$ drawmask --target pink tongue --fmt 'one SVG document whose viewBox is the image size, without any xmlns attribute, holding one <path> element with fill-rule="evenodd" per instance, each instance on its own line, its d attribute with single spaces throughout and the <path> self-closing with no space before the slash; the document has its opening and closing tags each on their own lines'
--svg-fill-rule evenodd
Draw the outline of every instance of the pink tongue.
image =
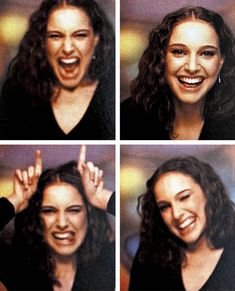
<svg viewBox="0 0 235 291">
<path fill-rule="evenodd" d="M 62 67 L 67 73 L 74 71 L 78 65 L 77 61 L 76 63 L 70 64 L 63 64 Z"/>
</svg>

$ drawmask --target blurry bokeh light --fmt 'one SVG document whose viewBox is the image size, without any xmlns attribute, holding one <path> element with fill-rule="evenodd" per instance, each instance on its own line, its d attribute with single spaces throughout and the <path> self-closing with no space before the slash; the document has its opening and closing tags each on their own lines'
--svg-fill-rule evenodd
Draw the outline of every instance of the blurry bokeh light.
<svg viewBox="0 0 235 291">
<path fill-rule="evenodd" d="M 17 45 L 22 38 L 27 28 L 27 20 L 26 18 L 19 15 L 6 15 L 8 14 L 0 16 L 0 34 L 1 42 L 11 46 Z"/>
<path fill-rule="evenodd" d="M 120 36 L 120 54 L 121 62 L 124 63 L 132 63 L 136 61 L 139 57 L 139 56 L 142 52 L 146 46 L 146 37 L 140 29 L 134 28 L 128 26 L 121 29 Z"/>
<path fill-rule="evenodd" d="M 130 197 L 130 195 L 135 195 L 136 191 L 135 190 L 143 187 L 143 182 L 144 176 L 142 170 L 138 168 L 134 167 L 125 167 L 125 166 L 121 168 L 120 176 L 121 186 L 121 192 L 123 193 L 123 197 L 124 196 Z"/>
<path fill-rule="evenodd" d="M 1 197 L 6 197 L 10 195 L 12 193 L 13 185 L 12 177 L 6 177 L 4 178 L 0 178 L 1 192 Z"/>
</svg>

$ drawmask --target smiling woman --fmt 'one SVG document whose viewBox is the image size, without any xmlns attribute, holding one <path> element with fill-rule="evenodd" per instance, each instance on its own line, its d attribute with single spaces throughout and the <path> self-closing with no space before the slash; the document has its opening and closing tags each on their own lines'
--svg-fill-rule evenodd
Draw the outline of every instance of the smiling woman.
<svg viewBox="0 0 235 291">
<path fill-rule="evenodd" d="M 142 56 L 139 65 L 139 74 L 131 85 L 131 92 L 132 98 L 125 101 L 121 107 L 121 139 L 185 139 L 189 140 L 206 139 L 235 139 L 235 117 L 234 113 L 235 105 L 234 92 L 235 72 L 235 41 L 232 33 L 225 23 L 220 15 L 201 7 L 185 7 L 165 16 L 161 24 L 152 30 L 149 36 L 149 44 Z"/>
<path fill-rule="evenodd" d="M 10 64 L 2 90 L 0 101 L 0 138 L 5 139 L 94 139 L 115 139 L 114 122 L 114 36 L 113 29 L 105 14 L 94 0 L 57 0 L 53 1 L 44 0 L 38 9 L 32 15 L 29 22 L 29 28 L 21 42 L 17 54 Z"/>
<path fill-rule="evenodd" d="M 204 290 L 233 290 L 235 283 L 235 253 L 234 249 L 235 239 L 235 209 L 234 204 L 229 198 L 222 182 L 211 166 L 193 157 L 183 157 L 169 160 L 162 164 L 154 173 L 147 183 L 147 192 L 139 197 L 138 208 L 142 217 L 140 232 L 140 245 L 132 266 L 129 290 L 189 290 L 193 291 Z"/>
</svg>

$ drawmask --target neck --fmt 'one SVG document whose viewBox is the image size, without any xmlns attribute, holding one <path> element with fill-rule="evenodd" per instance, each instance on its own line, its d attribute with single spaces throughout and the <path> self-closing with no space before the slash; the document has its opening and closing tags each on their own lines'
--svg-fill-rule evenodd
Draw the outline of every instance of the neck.
<svg viewBox="0 0 235 291">
<path fill-rule="evenodd" d="M 56 279 L 61 283 L 58 286 L 54 286 L 53 290 L 60 290 L 62 291 L 67 290 L 71 290 L 72 288 L 76 272 L 77 265 L 76 262 L 76 255 L 72 255 L 74 256 L 64 257 L 56 256 L 55 259 L 55 275 Z"/>
<path fill-rule="evenodd" d="M 98 81 L 89 81 L 85 82 L 84 82 L 75 88 L 74 89 L 70 89 L 65 87 L 56 87 L 54 90 L 54 94 L 52 99 L 52 103 L 57 104 L 64 103 L 72 103 L 77 101 L 79 95 L 79 99 L 87 99 L 88 94 L 89 96 L 94 93 L 97 87 L 98 83 Z"/>
<path fill-rule="evenodd" d="M 194 104 L 192 105 L 175 103 L 175 112 L 176 114 L 174 123 L 173 138 L 176 139 L 198 139 L 200 135 L 200 133 L 204 123 L 204 119 L 202 113 L 202 108 L 203 108 L 202 104 Z"/>
<path fill-rule="evenodd" d="M 200 252 L 204 252 L 208 250 L 211 250 L 212 248 L 210 244 L 206 238 L 205 239 L 205 235 L 203 235 L 198 241 L 192 244 L 188 244 L 186 250 L 186 256 L 189 255 L 191 255 Z"/>
</svg>

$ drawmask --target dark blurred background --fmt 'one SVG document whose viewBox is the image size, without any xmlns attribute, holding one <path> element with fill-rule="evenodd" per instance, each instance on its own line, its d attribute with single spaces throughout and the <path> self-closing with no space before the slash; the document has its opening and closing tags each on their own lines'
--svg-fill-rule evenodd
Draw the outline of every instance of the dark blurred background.
<svg viewBox="0 0 235 291">
<path fill-rule="evenodd" d="M 1 87 L 6 69 L 10 61 L 16 53 L 18 45 L 28 26 L 28 18 L 32 13 L 40 4 L 43 0 L 0 0 L 0 87 Z M 115 0 L 95 0 L 103 9 L 106 13 L 111 23 L 115 26 Z"/>
<path fill-rule="evenodd" d="M 132 80 L 136 77 L 139 59 L 147 45 L 149 32 L 159 23 L 166 14 L 182 7 L 190 5 L 197 6 L 202 6 L 221 14 L 234 33 L 235 33 L 235 0 L 176 0 L 120 0 L 121 4 L 121 8 L 120 12 L 121 16 L 120 49 L 121 51 L 121 69 L 120 67 L 121 75 L 120 79 L 121 87 L 120 89 L 121 101 L 130 96 L 129 87 L 131 79 Z"/>
<path fill-rule="evenodd" d="M 171 158 L 179 156 L 192 155 L 211 165 L 224 183 L 231 199 L 235 202 L 235 145 L 171 145 L 121 145 L 121 170 L 120 174 L 121 188 L 121 201 L 120 205 L 121 209 L 121 224 L 120 228 L 121 236 L 120 245 L 121 265 L 121 277 L 120 286 L 122 291 L 127 291 L 129 280 L 129 273 L 133 258 L 137 249 L 139 241 L 139 230 L 140 218 L 136 210 L 138 196 L 144 193 L 146 189 L 145 186 L 147 180 L 151 177 L 153 173 L 162 163 Z"/>
</svg>

